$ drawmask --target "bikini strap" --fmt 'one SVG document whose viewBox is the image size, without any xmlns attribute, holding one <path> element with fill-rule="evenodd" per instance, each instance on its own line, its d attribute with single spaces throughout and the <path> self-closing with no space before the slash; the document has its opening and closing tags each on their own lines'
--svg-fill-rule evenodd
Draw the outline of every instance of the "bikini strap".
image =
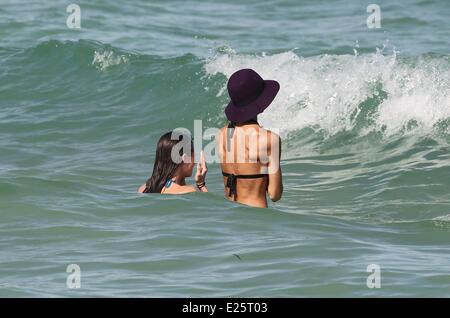
<svg viewBox="0 0 450 318">
<path fill-rule="evenodd" d="M 235 198 L 237 194 L 237 180 L 235 175 L 233 174 L 229 174 L 225 175 L 223 172 L 223 175 L 227 177 L 227 181 L 226 186 L 229 190 L 228 193 L 229 198 L 230 197 L 233 195 Z"/>
<path fill-rule="evenodd" d="M 169 188 L 172 184 L 174 180 L 171 178 L 167 179 L 167 180 L 164 187 L 167 188 Z"/>
<path fill-rule="evenodd" d="M 230 121 L 227 127 L 227 141 L 226 145 L 228 153 L 230 150 L 231 139 L 234 133 L 235 128 L 236 124 L 236 122 L 232 122 Z"/>
<path fill-rule="evenodd" d="M 223 172 L 222 170 L 222 175 L 226 177 L 228 177 L 232 176 L 236 178 L 243 179 L 251 179 L 262 178 L 268 176 L 268 174 L 267 173 L 263 174 L 254 174 L 236 175 L 229 173 Z"/>
</svg>

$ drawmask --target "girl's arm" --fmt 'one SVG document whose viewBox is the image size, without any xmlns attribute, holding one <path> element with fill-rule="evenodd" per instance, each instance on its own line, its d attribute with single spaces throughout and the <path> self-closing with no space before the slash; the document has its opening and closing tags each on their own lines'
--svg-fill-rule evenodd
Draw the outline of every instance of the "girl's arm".
<svg viewBox="0 0 450 318">
<path fill-rule="evenodd" d="M 146 184 L 141 185 L 138 189 L 138 193 L 143 193 L 146 188 Z"/>
</svg>

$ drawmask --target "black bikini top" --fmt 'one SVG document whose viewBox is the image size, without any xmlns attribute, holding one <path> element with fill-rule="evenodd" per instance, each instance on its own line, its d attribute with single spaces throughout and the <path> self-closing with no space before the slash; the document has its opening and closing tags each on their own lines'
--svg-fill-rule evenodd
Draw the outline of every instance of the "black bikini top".
<svg viewBox="0 0 450 318">
<path fill-rule="evenodd" d="M 252 179 L 263 178 L 267 176 L 269 174 L 261 174 L 241 175 L 236 175 L 222 171 L 222 176 L 227 177 L 227 181 L 226 186 L 229 190 L 228 195 L 230 198 L 233 194 L 236 199 L 237 193 L 237 179 Z M 230 141 L 233 134 L 236 123 L 232 122 L 231 121 L 228 125 L 227 134 L 227 149 L 229 150 Z M 254 120 L 252 120 L 245 123 L 254 123 L 258 124 L 258 122 Z"/>
<path fill-rule="evenodd" d="M 236 198 L 237 192 L 237 179 L 250 179 L 263 178 L 267 176 L 269 174 L 263 174 L 243 175 L 236 175 L 228 173 L 222 171 L 222 175 L 226 177 L 227 177 L 227 181 L 226 186 L 229 190 L 228 195 L 230 198 L 233 194 Z"/>
</svg>

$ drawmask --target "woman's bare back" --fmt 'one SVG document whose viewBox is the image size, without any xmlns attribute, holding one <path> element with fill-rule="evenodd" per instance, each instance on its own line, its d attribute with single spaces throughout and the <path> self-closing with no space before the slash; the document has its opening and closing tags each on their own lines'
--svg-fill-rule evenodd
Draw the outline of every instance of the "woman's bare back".
<svg viewBox="0 0 450 318">
<path fill-rule="evenodd" d="M 219 133 L 219 153 L 222 171 L 227 175 L 223 177 L 225 189 L 225 195 L 229 200 L 256 207 L 267 207 L 267 203 L 266 194 L 269 189 L 269 183 L 277 182 L 281 190 L 271 192 L 281 192 L 272 197 L 269 190 L 272 201 L 278 200 L 281 195 L 282 188 L 281 183 L 281 172 L 279 168 L 279 159 L 277 163 L 273 162 L 274 154 L 279 155 L 279 136 L 272 132 L 261 127 L 257 123 L 251 124 L 237 124 L 233 130 L 227 126 L 222 128 Z M 236 189 L 236 193 L 229 187 L 230 183 L 228 179 L 237 175 L 235 183 Z M 272 153 L 272 148 L 275 144 L 276 150 Z M 275 165 L 278 169 L 274 169 Z"/>
</svg>

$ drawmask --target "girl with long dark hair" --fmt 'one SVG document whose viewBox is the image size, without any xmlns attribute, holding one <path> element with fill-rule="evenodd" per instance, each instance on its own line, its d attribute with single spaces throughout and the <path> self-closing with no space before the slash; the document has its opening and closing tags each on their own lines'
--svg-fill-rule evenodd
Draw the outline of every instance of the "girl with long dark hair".
<svg viewBox="0 0 450 318">
<path fill-rule="evenodd" d="M 139 193 L 153 193 L 176 194 L 184 194 L 198 191 L 203 192 L 208 192 L 205 182 L 207 168 L 203 152 L 203 150 L 200 155 L 200 160 L 197 165 L 197 170 L 195 176 L 196 186 L 186 185 L 185 178 L 192 176 L 194 165 L 194 153 L 193 144 L 189 136 L 176 133 L 172 131 L 165 134 L 159 139 L 157 146 L 153 171 L 151 177 L 138 190 Z M 185 148 L 190 148 L 190 154 L 184 153 Z M 184 145 L 189 147 L 181 147 Z"/>
</svg>

